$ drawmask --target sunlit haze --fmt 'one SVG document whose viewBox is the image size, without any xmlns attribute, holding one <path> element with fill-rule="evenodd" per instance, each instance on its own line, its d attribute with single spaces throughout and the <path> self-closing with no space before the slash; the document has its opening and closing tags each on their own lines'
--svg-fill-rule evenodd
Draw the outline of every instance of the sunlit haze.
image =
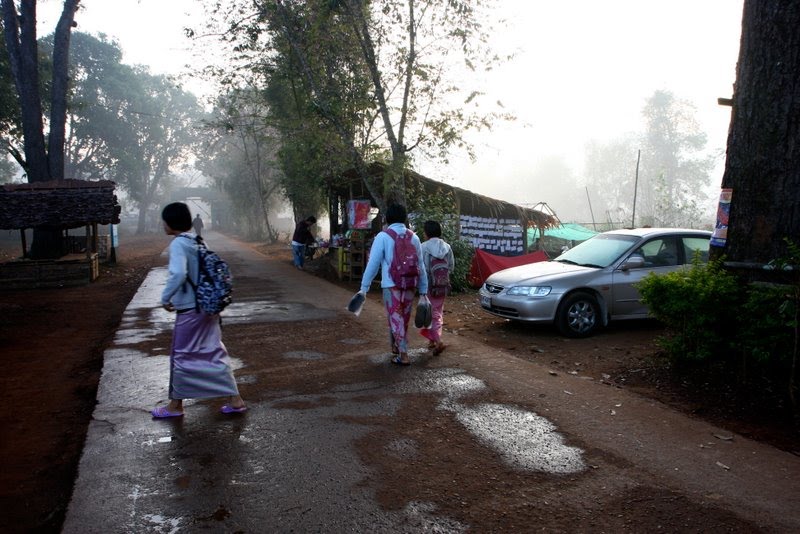
<svg viewBox="0 0 800 534">
<path fill-rule="evenodd" d="M 500 101 L 518 121 L 496 125 L 493 131 L 470 135 L 479 156 L 474 163 L 456 153 L 447 166 L 417 161 L 418 170 L 428 176 L 493 197 L 524 204 L 546 201 L 565 219 L 589 222 L 588 206 L 566 205 L 558 189 L 560 178 L 536 170 L 565 164 L 581 188 L 585 145 L 589 140 L 607 141 L 642 128 L 641 111 L 647 99 L 657 90 L 666 90 L 694 104 L 700 124 L 708 136 L 709 153 L 720 154 L 709 188 L 712 192 L 720 183 L 730 110 L 717 104 L 717 97 L 731 97 L 738 54 L 742 12 L 742 0 L 609 0 L 601 3 L 595 0 L 498 0 L 496 13 L 499 22 L 491 44 L 503 52 L 516 51 L 516 57 L 485 80 L 490 101 Z M 205 15 L 195 0 L 83 0 L 77 19 L 79 31 L 115 37 L 124 51 L 124 62 L 148 65 L 154 73 L 183 74 L 186 63 L 201 65 L 191 52 L 191 44 L 183 35 L 183 27 L 195 25 Z M 39 6 L 40 34 L 52 32 L 62 1 L 46 0 Z M 191 79 L 184 82 L 188 89 L 200 92 L 209 90 Z M 636 154 L 631 154 L 631 173 L 635 166 Z"/>
</svg>

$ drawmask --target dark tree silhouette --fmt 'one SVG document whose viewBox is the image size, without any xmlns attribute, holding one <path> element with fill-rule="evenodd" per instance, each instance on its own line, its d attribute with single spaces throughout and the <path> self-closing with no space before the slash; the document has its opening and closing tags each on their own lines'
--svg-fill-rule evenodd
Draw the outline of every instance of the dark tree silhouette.
<svg viewBox="0 0 800 534">
<path fill-rule="evenodd" d="M 2 0 L 3 30 L 10 68 L 19 100 L 20 116 L 22 122 L 24 155 L 16 154 L 31 183 L 64 178 L 64 149 L 70 37 L 79 0 L 64 0 L 63 8 L 54 36 L 49 129 L 48 143 L 45 147 L 43 109 L 39 87 L 39 56 L 36 26 L 36 0 L 21 0 L 18 13 L 14 0 Z M 60 229 L 46 228 L 36 228 L 29 256 L 35 259 L 56 258 L 62 255 Z"/>
<path fill-rule="evenodd" d="M 741 44 L 733 102 L 732 117 L 728 138 L 726 166 L 721 186 L 732 190 L 726 247 L 714 250 L 736 264 L 766 264 L 772 260 L 786 258 L 789 253 L 784 239 L 789 238 L 800 245 L 800 30 L 800 2 L 780 0 L 745 0 Z"/>
</svg>

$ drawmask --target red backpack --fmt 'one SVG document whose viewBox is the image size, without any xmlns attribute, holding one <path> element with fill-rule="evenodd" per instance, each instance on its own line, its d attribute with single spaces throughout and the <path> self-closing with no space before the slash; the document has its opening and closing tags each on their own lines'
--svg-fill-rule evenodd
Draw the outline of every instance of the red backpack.
<svg viewBox="0 0 800 534">
<path fill-rule="evenodd" d="M 407 230 L 403 235 L 399 235 L 391 229 L 384 230 L 394 240 L 394 256 L 391 263 L 389 271 L 390 276 L 396 287 L 403 290 L 414 289 L 417 287 L 419 280 L 419 272 L 417 251 L 412 240 L 414 234 L 411 230 Z"/>
<path fill-rule="evenodd" d="M 450 271 L 447 259 L 431 257 L 430 266 L 430 275 L 429 294 L 434 297 L 445 296 L 449 294 L 450 290 Z"/>
</svg>

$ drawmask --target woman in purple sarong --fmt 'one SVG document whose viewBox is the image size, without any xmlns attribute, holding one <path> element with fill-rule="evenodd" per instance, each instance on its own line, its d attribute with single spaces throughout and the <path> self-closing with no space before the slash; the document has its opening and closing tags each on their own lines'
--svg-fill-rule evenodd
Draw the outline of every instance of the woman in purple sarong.
<svg viewBox="0 0 800 534">
<path fill-rule="evenodd" d="M 190 211 L 186 204 L 178 202 L 166 205 L 162 212 L 165 234 L 177 237 L 169 245 L 169 276 L 161 298 L 162 306 L 169 312 L 177 312 L 170 356 L 169 404 L 157 407 L 151 412 L 155 419 L 184 416 L 183 399 L 194 398 L 229 397 L 229 401 L 220 408 L 221 413 L 241 413 L 247 409 L 236 385 L 225 346 L 222 342 L 219 315 L 209 315 L 196 309 L 194 289 L 189 281 L 197 282 L 199 269 L 198 255 Z"/>
</svg>

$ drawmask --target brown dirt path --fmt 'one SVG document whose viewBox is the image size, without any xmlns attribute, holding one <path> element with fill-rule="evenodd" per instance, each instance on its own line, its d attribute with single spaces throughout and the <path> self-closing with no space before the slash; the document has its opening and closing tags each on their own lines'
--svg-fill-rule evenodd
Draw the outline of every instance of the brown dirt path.
<svg viewBox="0 0 800 534">
<path fill-rule="evenodd" d="M 115 267 L 105 267 L 98 282 L 81 288 L 0 292 L 0 344 L 6 371 L 0 379 L 5 402 L 0 413 L 0 451 L 4 462 L 0 481 L 0 509 L 4 510 L 3 523 L 12 531 L 58 531 L 63 520 L 86 431 L 92 413 L 104 349 L 118 325 L 124 309 L 149 269 L 164 262 L 160 254 L 169 242 L 164 235 L 125 238 Z M 719 392 L 698 392 L 671 378 L 659 363 L 654 340 L 662 329 L 652 321 L 615 327 L 590 340 L 565 340 L 547 328 L 528 328 L 491 318 L 478 310 L 472 294 L 449 298 L 445 318 L 448 336 L 456 336 L 464 342 L 480 341 L 523 359 L 538 362 L 563 375 L 578 374 L 628 390 L 758 440 L 768 441 L 790 451 L 800 451 L 798 433 L 779 418 L 764 417 L 732 406 L 718 406 Z M 514 508 L 504 509 L 504 502 L 524 502 L 503 493 L 515 486 L 513 473 L 489 472 L 475 446 L 460 442 L 463 432 L 448 432 L 448 422 L 441 420 L 444 437 L 439 442 L 425 441 L 425 446 L 437 449 L 439 455 L 469 450 L 469 454 L 453 457 L 454 462 L 468 461 L 477 478 L 473 490 L 498 494 L 496 500 L 488 510 L 478 506 L 457 514 L 476 525 L 474 515 L 486 514 L 486 528 L 518 528 L 513 519 Z M 744 531 L 748 525 L 729 524 L 728 519 L 663 488 L 629 495 L 618 487 L 620 511 L 634 501 L 643 504 L 626 513 L 619 523 L 600 522 L 606 526 L 645 525 L 670 531 L 682 530 L 687 508 L 693 517 L 716 516 L 715 531 Z M 374 463 L 379 472 L 397 483 L 413 484 L 399 462 L 395 465 Z M 456 493 L 444 495 L 444 512 L 458 511 L 474 501 Z M 569 497 L 569 489 L 552 487 L 560 497 L 549 497 L 545 488 L 524 498 L 558 502 Z M 268 247 L 254 245 L 271 257 L 288 262 L 291 254 L 285 244 Z M 309 271 L 330 279 L 328 263 L 322 258 L 309 265 Z M 551 514 L 550 525 L 566 513 L 553 507 L 539 506 L 536 514 Z M 587 530 L 594 526 L 591 509 L 586 511 L 576 529 Z M 395 495 L 390 490 L 378 492 L 383 503 L 390 508 Z M 365 462 L 370 463 L 370 450 L 380 450 L 371 444 L 361 447 Z M 412 435 L 422 429 L 410 427 L 394 429 Z M 436 481 L 419 491 L 436 491 Z M 0 248 L 0 259 L 14 253 Z M 334 282 L 355 289 L 356 283 Z M 379 432 L 369 439 L 382 440 Z M 440 491 L 453 491 L 443 484 Z"/>
</svg>

